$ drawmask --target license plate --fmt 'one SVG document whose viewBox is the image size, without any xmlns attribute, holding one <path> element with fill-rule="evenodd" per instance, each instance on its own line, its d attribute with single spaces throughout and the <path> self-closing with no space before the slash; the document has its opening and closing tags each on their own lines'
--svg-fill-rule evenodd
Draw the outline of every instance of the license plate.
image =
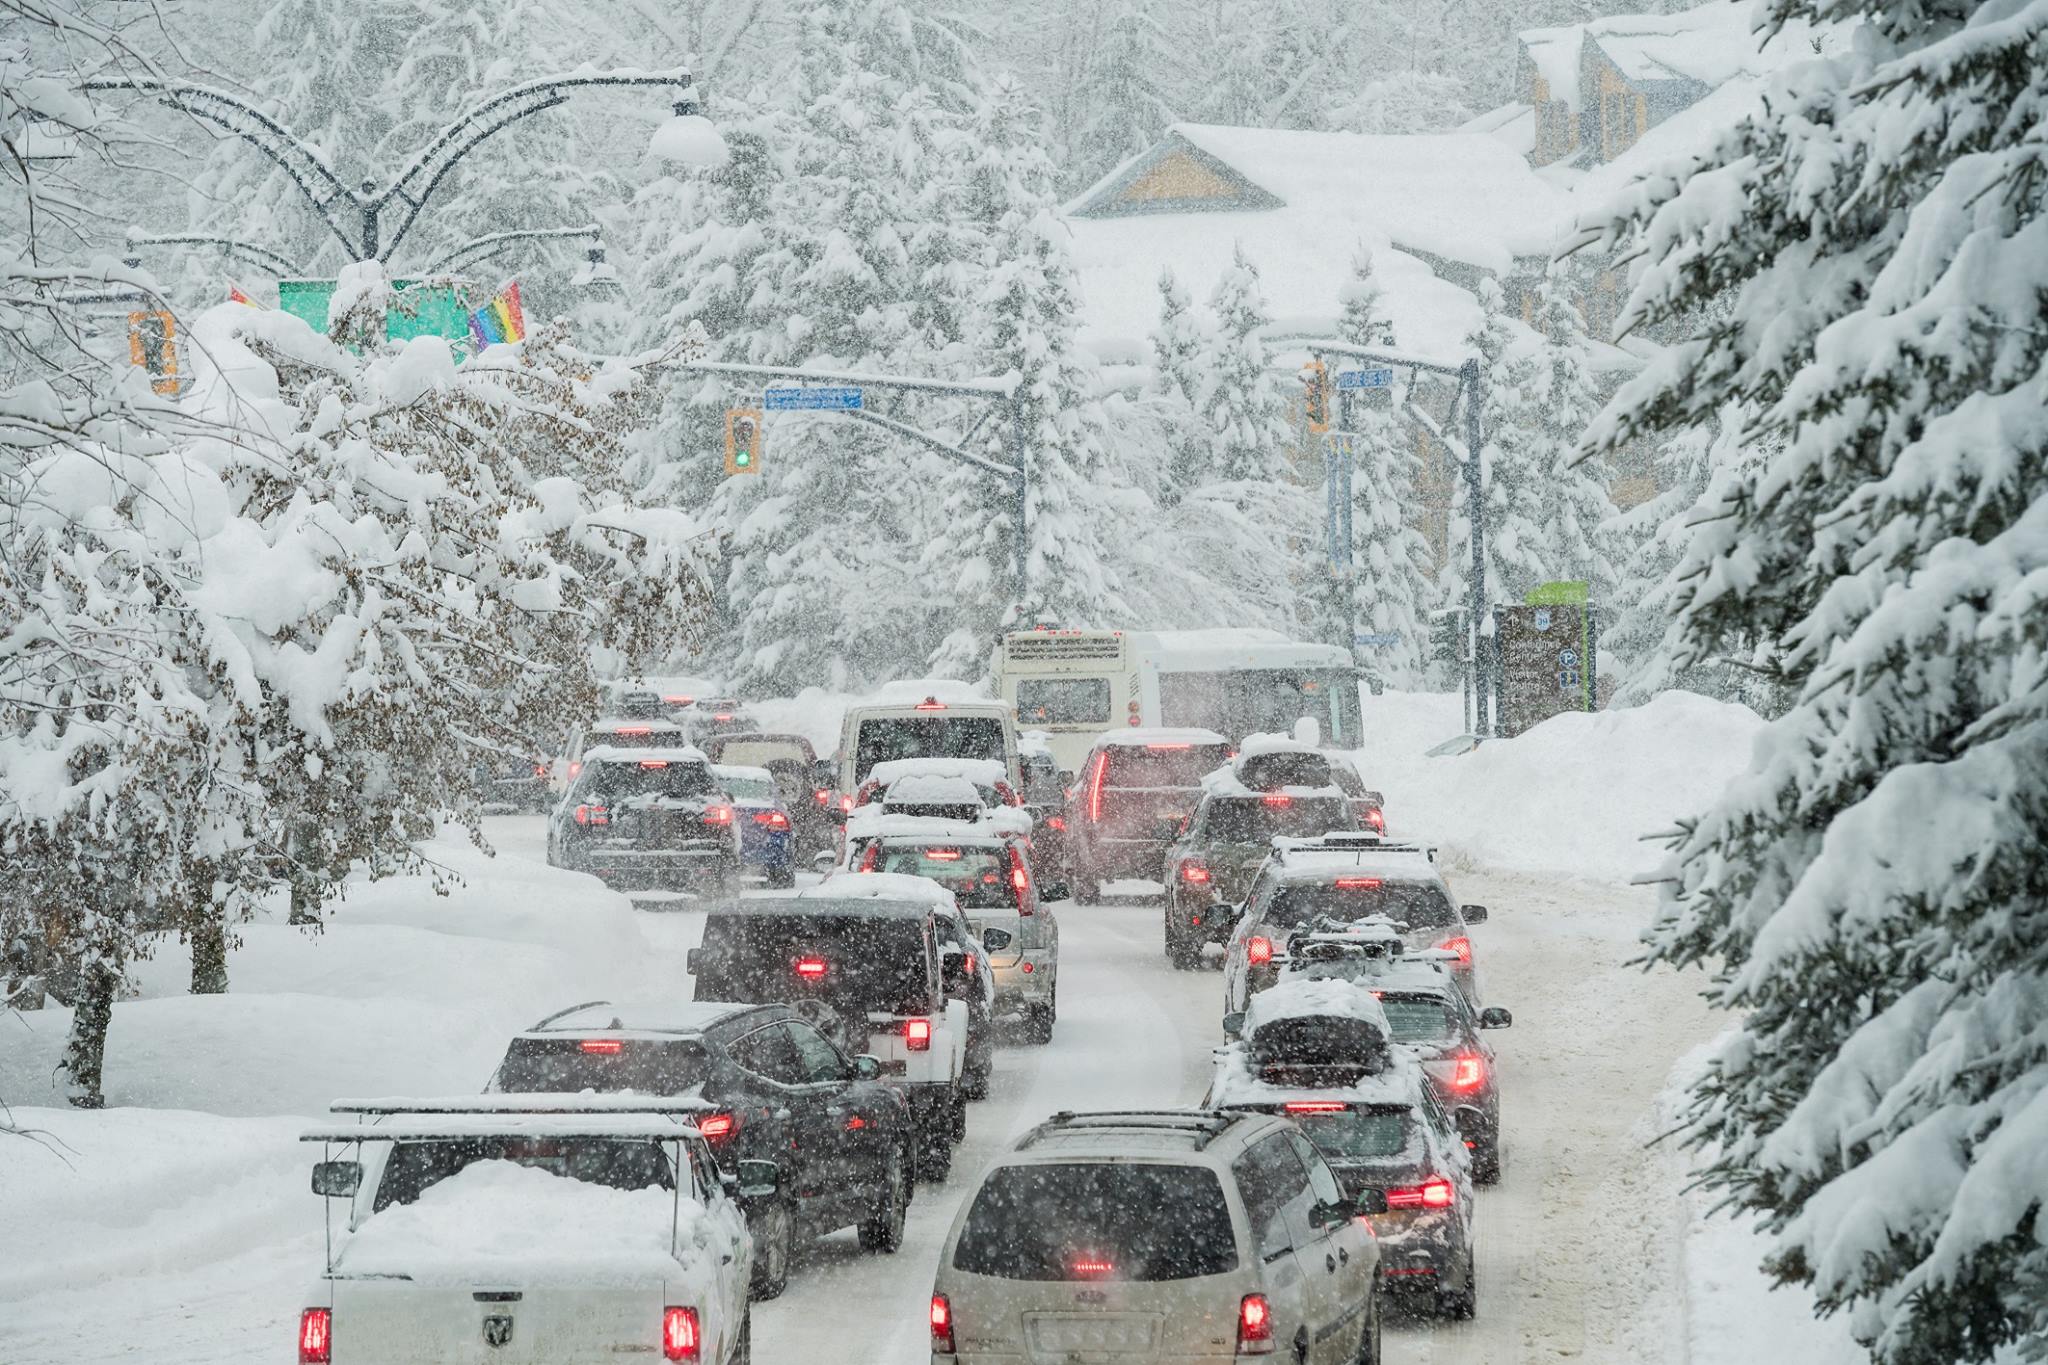
<svg viewBox="0 0 2048 1365">
<path fill-rule="evenodd" d="M 1102 1313 L 1098 1314 L 1037 1314 L 1031 1316 L 1027 1327 L 1033 1351 L 1069 1353 L 1116 1352 L 1148 1352 L 1156 1349 L 1159 1327 L 1158 1315 Z"/>
</svg>

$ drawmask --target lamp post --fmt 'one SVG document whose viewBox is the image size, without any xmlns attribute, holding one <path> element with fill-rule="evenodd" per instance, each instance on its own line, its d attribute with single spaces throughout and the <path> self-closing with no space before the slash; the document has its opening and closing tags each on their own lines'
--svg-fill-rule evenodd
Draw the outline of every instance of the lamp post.
<svg viewBox="0 0 2048 1365">
<path fill-rule="evenodd" d="M 655 132 L 652 149 L 670 159 L 714 163 L 723 158 L 723 142 L 701 112 L 690 71 L 681 67 L 657 71 L 555 76 L 526 82 L 486 99 L 440 130 L 397 176 L 380 190 L 370 179 L 350 190 L 322 155 L 280 123 L 232 94 L 198 84 L 147 77 L 86 81 L 81 88 L 87 92 L 126 91 L 152 95 L 167 106 L 206 121 L 250 144 L 280 166 L 354 261 L 387 262 L 443 179 L 474 148 L 509 125 L 567 102 L 575 92 L 606 88 L 673 88 L 674 117 Z M 397 220 L 386 236 L 386 210 Z"/>
<path fill-rule="evenodd" d="M 141 266 L 141 249 L 145 247 L 170 246 L 214 247 L 225 257 L 238 258 L 283 278 L 292 277 L 299 273 L 298 267 L 284 257 L 263 247 L 232 238 L 197 234 L 148 234 L 132 226 L 125 236 L 128 252 L 123 262 L 134 269 Z"/>
</svg>

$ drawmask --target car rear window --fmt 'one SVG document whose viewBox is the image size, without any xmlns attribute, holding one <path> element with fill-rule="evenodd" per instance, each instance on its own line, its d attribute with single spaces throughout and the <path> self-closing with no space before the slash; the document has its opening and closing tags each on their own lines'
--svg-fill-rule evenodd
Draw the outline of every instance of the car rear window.
<svg viewBox="0 0 2048 1365">
<path fill-rule="evenodd" d="M 842 1011 L 924 1014 L 930 1008 L 930 961 L 922 919 L 898 916 L 884 917 L 857 911 L 846 914 L 711 914 L 705 924 L 696 983 L 697 999 L 770 1003 L 818 1000 Z M 799 974 L 798 962 L 820 969 Z"/>
<path fill-rule="evenodd" d="M 881 850 L 877 872 L 912 874 L 935 881 L 952 893 L 962 909 L 985 909 L 1014 906 L 1017 900 L 1009 884 L 1007 859 L 1004 850 L 984 845 L 935 844 L 906 847 L 886 847 Z"/>
<path fill-rule="evenodd" d="M 1227 746 L 1187 744 L 1135 745 L 1120 744 L 1106 747 L 1107 763 L 1104 774 L 1104 786 L 1111 789 L 1150 788 L 1193 789 L 1200 787 L 1202 776 L 1227 762 Z"/>
<path fill-rule="evenodd" d="M 1441 1001 L 1429 998 L 1397 999 L 1383 995 L 1381 1002 L 1394 1040 L 1401 1043 L 1411 1043 L 1437 1041 L 1449 1038 L 1454 1032 L 1454 1020 L 1448 1007 Z"/>
<path fill-rule="evenodd" d="M 1282 801 L 1269 801 L 1263 798 L 1226 797 L 1209 801 L 1201 832 L 1210 840 L 1227 843 L 1265 843 L 1274 836 L 1307 837 L 1331 831 L 1353 829 L 1354 823 L 1349 804 L 1335 797 L 1289 797 Z"/>
<path fill-rule="evenodd" d="M 684 748 L 688 739 L 681 730 L 670 728 L 623 726 L 597 730 L 590 737 L 586 747 L 613 746 L 630 748 Z"/>
<path fill-rule="evenodd" d="M 1020 722 L 1027 725 L 1065 724 L 1107 724 L 1110 718 L 1111 686 L 1109 679 L 1089 678 L 1025 678 L 1018 681 L 1016 703 Z"/>
<path fill-rule="evenodd" d="M 705 766 L 697 762 L 646 760 L 642 761 L 602 762 L 587 767 L 579 794 L 582 798 L 608 802 L 646 796 L 695 799 L 713 792 L 712 778 Z"/>
<path fill-rule="evenodd" d="M 1128 1281 L 1166 1281 L 1227 1273 L 1238 1265 L 1235 1238 L 1222 1187 L 1214 1172 L 1203 1166 L 1087 1162 L 1002 1167 L 990 1173 L 977 1194 L 954 1252 L 953 1267 L 962 1272 L 1015 1280 L 1114 1279 Z"/>
<path fill-rule="evenodd" d="M 718 779 L 718 783 L 728 795 L 736 799 L 755 800 L 778 799 L 781 791 L 770 778 L 723 776 Z"/>
<path fill-rule="evenodd" d="M 1456 922 L 1456 910 L 1442 888 L 1432 883 L 1382 881 L 1377 886 L 1297 885 L 1282 887 L 1260 914 L 1261 921 L 1281 928 L 1296 928 L 1324 916 L 1345 920 L 1382 915 L 1397 924 L 1416 929 L 1446 928 Z"/>
<path fill-rule="evenodd" d="M 1407 1110 L 1351 1108 L 1338 1112 L 1288 1112 L 1327 1159 L 1335 1162 L 1399 1158 L 1407 1151 L 1413 1118 Z"/>
<path fill-rule="evenodd" d="M 556 1093 L 632 1091 L 658 1095 L 679 1095 L 706 1080 L 711 1061 L 698 1042 L 609 1038 L 601 1039 L 605 1051 L 585 1049 L 583 1037 L 515 1038 L 496 1074 L 495 1088 L 508 1093 Z"/>
<path fill-rule="evenodd" d="M 805 765 L 811 762 L 802 744 L 791 740 L 753 739 L 737 739 L 706 747 L 714 749 L 713 756 L 716 761 L 736 766 L 766 767 L 776 763 Z"/>
<path fill-rule="evenodd" d="M 1007 761 L 1002 720 L 992 716 L 954 716 L 936 715 L 871 719 L 860 723 L 855 750 L 855 780 L 861 782 L 878 762 L 916 758 L 971 758 Z"/>
<path fill-rule="evenodd" d="M 645 1140 L 494 1137 L 486 1139 L 396 1143 L 382 1174 L 373 1205 L 373 1212 L 414 1201 L 427 1189 L 479 1161 L 507 1161 L 566 1177 L 625 1190 L 673 1187 L 668 1161 L 658 1144 Z"/>
</svg>

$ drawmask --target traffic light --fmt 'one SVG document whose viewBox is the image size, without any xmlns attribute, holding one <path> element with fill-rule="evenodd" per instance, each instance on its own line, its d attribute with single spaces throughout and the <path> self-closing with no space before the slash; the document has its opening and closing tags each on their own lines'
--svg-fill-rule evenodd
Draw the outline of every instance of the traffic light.
<svg viewBox="0 0 2048 1365">
<path fill-rule="evenodd" d="M 153 392 L 162 395 L 175 395 L 179 389 L 178 351 L 173 316 L 168 311 L 132 311 L 128 317 L 131 362 L 151 374 Z"/>
<path fill-rule="evenodd" d="M 728 476 L 759 473 L 764 440 L 764 431 L 761 411 L 753 409 L 731 409 L 726 412 L 725 472 Z"/>
<path fill-rule="evenodd" d="M 1326 365 L 1321 360 L 1311 360 L 1301 371 L 1306 391 L 1307 430 L 1316 434 L 1327 433 L 1331 427 L 1331 400 L 1329 376 Z"/>
</svg>

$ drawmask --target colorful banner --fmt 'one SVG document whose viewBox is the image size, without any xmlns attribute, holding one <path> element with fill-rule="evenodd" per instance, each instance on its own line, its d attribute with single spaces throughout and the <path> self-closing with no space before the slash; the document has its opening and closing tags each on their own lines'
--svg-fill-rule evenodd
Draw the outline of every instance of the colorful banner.
<svg viewBox="0 0 2048 1365">
<path fill-rule="evenodd" d="M 469 324 L 472 337 L 479 349 L 492 344 L 524 340 L 525 330 L 518 283 L 513 280 L 486 305 L 470 314 Z"/>
</svg>

